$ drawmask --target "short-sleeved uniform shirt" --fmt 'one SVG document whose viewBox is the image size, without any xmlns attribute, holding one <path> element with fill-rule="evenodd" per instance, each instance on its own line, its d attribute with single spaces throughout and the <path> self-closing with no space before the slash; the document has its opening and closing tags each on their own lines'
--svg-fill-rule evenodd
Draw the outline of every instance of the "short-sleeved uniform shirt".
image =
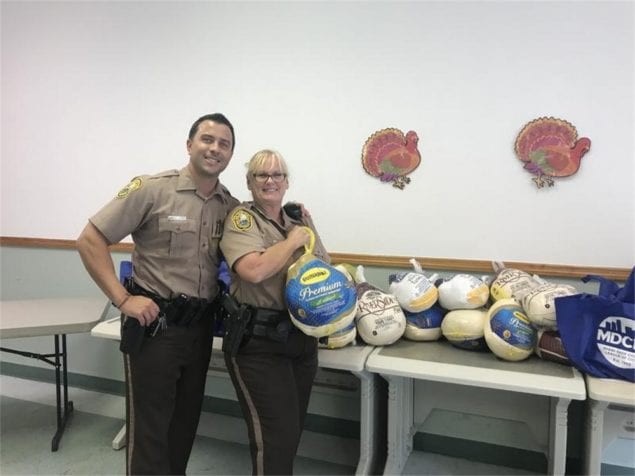
<svg viewBox="0 0 635 476">
<path fill-rule="evenodd" d="M 219 181 L 208 199 L 197 193 L 195 185 L 187 167 L 180 170 L 171 170 L 151 176 L 136 177 L 109 203 L 89 220 L 103 234 L 109 243 L 117 243 L 130 234 L 135 244 L 132 258 L 135 281 L 141 286 L 167 299 L 183 294 L 191 297 L 213 299 L 218 292 L 217 276 L 220 259 L 219 244 L 223 228 L 223 223 L 229 211 L 239 203 Z"/>
<path fill-rule="evenodd" d="M 305 253 L 305 248 L 298 248 L 280 272 L 261 282 L 256 284 L 243 280 L 233 270 L 234 264 L 242 257 L 252 252 L 263 252 L 268 248 L 287 237 L 287 233 L 295 226 L 309 226 L 313 231 L 316 237 L 313 254 L 324 261 L 330 263 L 330 258 L 324 247 L 310 218 L 303 218 L 302 221 L 292 219 L 282 210 L 283 225 L 267 217 L 266 213 L 253 202 L 245 202 L 230 212 L 227 218 L 220 246 L 231 271 L 231 293 L 239 302 L 257 307 L 279 310 L 286 310 L 285 294 L 287 270 L 295 261 Z"/>
</svg>

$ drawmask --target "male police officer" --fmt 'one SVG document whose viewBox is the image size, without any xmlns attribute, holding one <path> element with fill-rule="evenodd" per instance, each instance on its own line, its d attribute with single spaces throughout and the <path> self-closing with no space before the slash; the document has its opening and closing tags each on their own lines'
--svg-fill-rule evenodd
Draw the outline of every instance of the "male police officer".
<svg viewBox="0 0 635 476">
<path fill-rule="evenodd" d="M 224 115 L 216 113 L 201 117 L 192 125 L 186 145 L 190 159 L 186 167 L 149 176 L 136 177 L 109 203 L 90 219 L 76 243 L 83 262 L 90 275 L 112 302 L 121 310 L 124 321 L 122 336 L 126 380 L 127 436 L 127 474 L 185 474 L 199 419 L 212 346 L 214 305 L 218 292 L 219 243 L 226 214 L 239 203 L 219 181 L 219 176 L 229 163 L 236 143 L 233 126 Z M 108 246 L 118 242 L 130 234 L 135 244 L 132 256 L 134 281 L 124 288 L 117 278 Z M 140 347 L 129 340 L 137 328 Z"/>
</svg>

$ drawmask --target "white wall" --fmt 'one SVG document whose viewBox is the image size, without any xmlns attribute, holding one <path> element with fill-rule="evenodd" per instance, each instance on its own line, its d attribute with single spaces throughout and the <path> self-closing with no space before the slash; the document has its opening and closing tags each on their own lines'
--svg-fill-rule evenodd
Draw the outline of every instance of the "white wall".
<svg viewBox="0 0 635 476">
<path fill-rule="evenodd" d="M 278 148 L 289 160 L 293 175 L 288 198 L 303 201 L 311 210 L 329 250 L 338 252 L 630 267 L 635 263 L 634 143 L 633 2 L 93 2 L 1 2 L 2 49 L 2 235 L 74 239 L 90 216 L 133 176 L 183 166 L 187 160 L 184 143 L 189 126 L 200 114 L 223 111 L 236 125 L 237 145 L 233 161 L 223 179 L 239 198 L 247 199 L 242 164 L 260 147 Z M 513 152 L 514 139 L 524 124 L 542 115 L 567 119 L 593 144 L 578 173 L 548 189 L 537 190 Z M 417 131 L 423 161 L 402 192 L 365 174 L 359 157 L 367 136 L 385 126 Z"/>
</svg>

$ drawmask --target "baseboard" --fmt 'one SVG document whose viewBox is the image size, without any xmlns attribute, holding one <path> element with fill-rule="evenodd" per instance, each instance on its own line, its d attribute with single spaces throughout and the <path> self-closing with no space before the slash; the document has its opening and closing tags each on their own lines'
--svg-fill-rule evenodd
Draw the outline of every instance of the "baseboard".
<svg viewBox="0 0 635 476">
<path fill-rule="evenodd" d="M 114 395 L 124 396 L 125 392 L 125 385 L 123 381 L 92 376 L 68 372 L 67 376 L 69 386 Z M 8 362 L 0 362 L 0 374 L 20 378 L 54 384 L 56 381 L 55 370 L 46 368 L 36 367 Z"/>
<path fill-rule="evenodd" d="M 359 440 L 360 425 L 358 421 L 349 420 L 321 415 L 308 414 L 305 421 L 305 429 L 312 432 L 339 437 Z M 91 391 L 120 396 L 125 395 L 125 386 L 123 381 L 68 372 L 67 377 L 69 386 Z M 25 379 L 54 384 L 56 380 L 54 369 L 50 369 L 6 362 L 0 362 L 0 374 Z M 203 403 L 203 411 L 238 418 L 243 418 L 238 401 L 205 395 Z"/>
<path fill-rule="evenodd" d="M 635 468 L 629 467 L 625 467 L 608 464 L 602 463 L 601 468 L 601 472 L 602 476 L 635 476 Z"/>
</svg>

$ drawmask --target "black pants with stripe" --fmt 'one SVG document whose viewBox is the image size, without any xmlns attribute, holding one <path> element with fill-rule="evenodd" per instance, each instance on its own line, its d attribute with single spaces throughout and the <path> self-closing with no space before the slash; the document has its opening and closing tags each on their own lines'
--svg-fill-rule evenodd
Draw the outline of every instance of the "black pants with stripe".
<svg viewBox="0 0 635 476">
<path fill-rule="evenodd" d="M 169 327 L 154 337 L 145 339 L 141 352 L 133 357 L 125 354 L 127 436 L 126 459 L 126 474 L 184 475 L 196 433 L 201 411 L 207 373 L 212 352 L 213 320 L 207 318 L 190 327 Z"/>
<path fill-rule="evenodd" d="M 317 355 L 317 340 L 293 328 L 290 333 L 288 343 L 280 343 L 261 337 L 252 337 L 233 359 L 225 353 L 225 359 L 248 429 L 252 462 L 252 474 L 257 475 L 289 475 L 293 473 L 293 461 L 296 454 L 306 415 L 312 387 L 318 366 Z"/>
</svg>

